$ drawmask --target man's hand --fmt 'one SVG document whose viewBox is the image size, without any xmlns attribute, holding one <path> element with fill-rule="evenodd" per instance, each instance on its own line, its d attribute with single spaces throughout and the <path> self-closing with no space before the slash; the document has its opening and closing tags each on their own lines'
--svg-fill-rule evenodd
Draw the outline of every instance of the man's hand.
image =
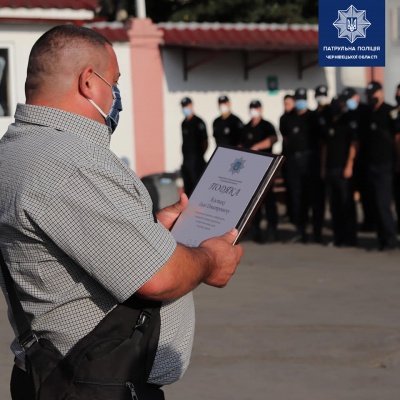
<svg viewBox="0 0 400 400">
<path fill-rule="evenodd" d="M 136 292 L 140 296 L 154 300 L 169 301 L 179 298 L 196 288 L 199 284 L 204 283 L 216 287 L 224 287 L 228 282 L 234 273 L 244 252 L 242 246 L 238 245 L 231 245 L 239 233 L 234 229 L 221 236 L 213 238 L 203 241 L 198 248 L 189 248 L 179 243 L 174 253 L 167 263 L 147 282 Z"/>
<path fill-rule="evenodd" d="M 157 217 L 158 221 L 162 224 L 168 229 L 170 229 L 177 218 L 180 214 L 186 207 L 188 203 L 188 197 L 184 192 L 180 197 L 179 201 L 174 204 L 164 208 L 157 213 Z"/>
<path fill-rule="evenodd" d="M 239 233 L 236 229 L 234 229 L 221 236 L 212 238 L 204 241 L 199 245 L 199 249 L 206 250 L 206 253 L 211 260 L 210 265 L 212 266 L 208 274 L 203 281 L 206 284 L 217 287 L 224 287 L 228 282 L 234 273 L 244 252 L 242 246 L 238 245 L 233 246 L 232 244 Z"/>
</svg>

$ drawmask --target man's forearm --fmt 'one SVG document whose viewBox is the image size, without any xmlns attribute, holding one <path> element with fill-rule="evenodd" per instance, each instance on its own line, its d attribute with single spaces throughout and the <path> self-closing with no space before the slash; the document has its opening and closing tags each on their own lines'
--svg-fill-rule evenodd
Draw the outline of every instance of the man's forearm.
<svg viewBox="0 0 400 400">
<path fill-rule="evenodd" d="M 212 261 L 205 250 L 198 248 L 187 248 L 179 243 L 174 253 L 167 263 L 145 284 L 138 290 L 137 294 L 150 299 L 163 301 L 174 300 L 181 297 L 195 288 L 204 281 L 210 270 L 212 265 Z"/>
<path fill-rule="evenodd" d="M 237 235 L 237 230 L 232 230 L 224 235 L 207 240 L 201 243 L 198 248 L 191 248 L 178 244 L 175 251 L 167 263 L 147 282 L 136 293 L 148 299 L 165 301 L 174 300 L 181 297 L 196 288 L 201 282 L 216 287 L 222 287 L 226 285 L 236 269 L 243 254 L 243 248 L 239 245 L 232 245 L 233 242 Z"/>
</svg>

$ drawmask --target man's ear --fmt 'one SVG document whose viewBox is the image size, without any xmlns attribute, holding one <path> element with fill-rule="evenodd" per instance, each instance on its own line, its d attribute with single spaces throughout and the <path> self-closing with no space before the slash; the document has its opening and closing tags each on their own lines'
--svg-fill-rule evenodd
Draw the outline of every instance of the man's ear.
<svg viewBox="0 0 400 400">
<path fill-rule="evenodd" d="M 94 70 L 92 67 L 89 66 L 84 68 L 79 77 L 79 90 L 83 96 L 89 99 L 90 99 L 94 96 L 93 89 L 93 84 Z"/>
</svg>

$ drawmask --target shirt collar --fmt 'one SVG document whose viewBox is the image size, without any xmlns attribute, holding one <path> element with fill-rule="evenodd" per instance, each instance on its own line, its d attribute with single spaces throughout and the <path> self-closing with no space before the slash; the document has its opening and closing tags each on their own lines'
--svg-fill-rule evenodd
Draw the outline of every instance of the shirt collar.
<svg viewBox="0 0 400 400">
<path fill-rule="evenodd" d="M 14 116 L 16 121 L 38 125 L 53 128 L 59 131 L 65 131 L 76 135 L 97 145 L 108 148 L 110 144 L 111 134 L 111 129 L 106 125 L 85 117 L 58 109 L 48 107 L 24 104 L 17 104 L 16 111 Z"/>
</svg>

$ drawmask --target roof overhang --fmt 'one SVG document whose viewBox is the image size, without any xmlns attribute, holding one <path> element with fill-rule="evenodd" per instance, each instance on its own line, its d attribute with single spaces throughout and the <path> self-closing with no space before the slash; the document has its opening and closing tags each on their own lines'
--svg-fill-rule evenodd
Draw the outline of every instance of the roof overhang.
<svg viewBox="0 0 400 400">
<path fill-rule="evenodd" d="M 231 50 L 236 51 L 240 50 L 247 51 L 269 51 L 278 52 L 309 51 L 311 52 L 318 51 L 318 25 L 312 25 L 262 24 L 248 24 L 240 23 L 234 24 L 212 23 L 161 23 L 157 25 L 164 32 L 164 46 L 169 47 L 177 47 L 190 49 L 227 51 Z"/>
<path fill-rule="evenodd" d="M 14 20 L 20 21 L 24 19 L 31 20 L 55 20 L 59 21 L 66 20 L 90 20 L 95 17 L 95 13 L 99 8 L 99 3 L 95 0 L 16 0 L 2 0 L 0 10 L 0 18 L 4 21 L 8 19 L 11 21 Z"/>
</svg>

